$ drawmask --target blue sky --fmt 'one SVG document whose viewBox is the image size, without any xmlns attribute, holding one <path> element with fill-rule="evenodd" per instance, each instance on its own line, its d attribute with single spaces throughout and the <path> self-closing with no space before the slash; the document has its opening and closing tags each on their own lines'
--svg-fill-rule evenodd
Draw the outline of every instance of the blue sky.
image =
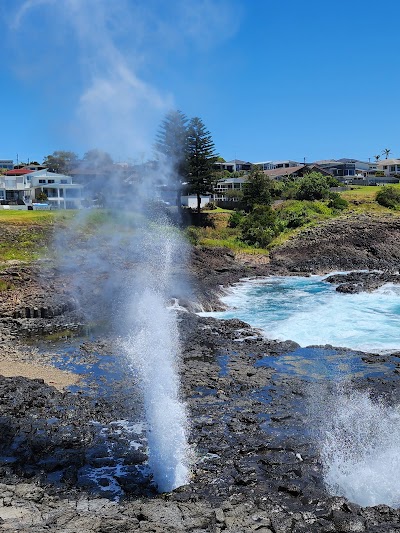
<svg viewBox="0 0 400 533">
<path fill-rule="evenodd" d="M 398 125 L 400 105 L 398 96 L 400 81 L 398 30 L 400 5 L 397 0 L 189 0 L 0 0 L 2 82 L 0 86 L 2 106 L 2 137 L 0 158 L 40 160 L 55 150 L 72 150 L 81 155 L 92 147 L 106 150 L 117 160 L 138 161 L 152 157 L 152 144 L 160 122 L 169 109 L 181 109 L 188 117 L 199 116 L 211 133 L 218 153 L 226 159 L 240 158 L 254 162 L 273 159 L 315 160 L 329 158 L 354 157 L 366 160 L 390 147 L 393 157 L 400 157 Z"/>
</svg>

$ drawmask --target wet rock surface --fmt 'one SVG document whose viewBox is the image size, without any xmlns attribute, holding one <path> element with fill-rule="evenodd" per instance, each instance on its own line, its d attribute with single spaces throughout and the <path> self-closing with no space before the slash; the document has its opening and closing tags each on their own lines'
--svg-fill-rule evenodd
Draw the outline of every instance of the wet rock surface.
<svg viewBox="0 0 400 533">
<path fill-rule="evenodd" d="M 118 349 L 119 340 L 104 334 L 74 341 L 77 348 L 67 356 L 79 362 L 85 375 L 103 370 L 80 386 L 61 392 L 39 380 L 0 377 L 0 531 L 59 532 L 233 532 L 286 533 L 366 531 L 374 533 L 399 531 L 400 512 L 385 505 L 363 508 L 342 497 L 330 497 L 323 484 L 322 467 L 316 444 L 307 432 L 306 402 L 309 397 L 309 383 L 297 376 L 282 376 L 271 367 L 260 364 L 265 358 L 293 352 L 298 346 L 289 340 L 282 343 L 266 339 L 258 332 L 239 320 L 218 321 L 181 310 L 178 315 L 182 346 L 181 365 L 182 395 L 186 402 L 191 421 L 190 440 L 195 459 L 190 483 L 168 494 L 157 494 L 144 467 L 146 459 L 146 436 L 141 424 L 142 404 L 135 378 Z M 200 249 L 194 251 L 191 274 L 196 281 L 195 293 L 200 304 L 216 308 L 222 288 L 244 277 L 271 273 L 328 271 L 352 265 L 352 269 L 388 267 L 383 274 L 351 274 L 344 279 L 331 277 L 330 282 L 371 290 L 386 281 L 397 283 L 394 269 L 399 248 L 391 240 L 374 239 L 379 254 L 371 254 L 369 236 L 360 237 L 360 246 L 350 246 L 355 226 L 351 226 L 345 250 L 349 258 L 343 261 L 331 252 L 329 238 L 333 228 L 306 238 L 301 245 L 290 244 L 291 250 L 276 250 L 270 265 L 237 263 L 231 252 Z M 37 276 L 40 266 L 33 269 L 15 267 L 4 275 L 17 279 L 17 291 L 10 294 L 20 302 L 1 301 L 0 357 L 26 348 L 25 339 L 45 331 L 78 330 L 84 320 L 72 302 L 67 279 L 54 272 L 47 290 Z M 388 363 L 387 374 L 359 380 L 355 384 L 360 390 L 369 389 L 389 403 L 399 403 L 398 371 L 400 367 L 398 354 L 379 356 L 359 353 L 360 358 L 371 367 Z M 58 364 L 71 340 L 51 340 L 39 350 L 31 350 L 30 357 Z M 54 316 L 15 316 L 15 312 L 24 308 L 53 309 L 69 306 Z M 396 232 L 400 225 L 391 219 L 383 222 L 385 231 Z M 336 232 L 343 237 L 344 231 L 341 221 Z M 364 226 L 364 234 L 373 231 Z"/>
</svg>

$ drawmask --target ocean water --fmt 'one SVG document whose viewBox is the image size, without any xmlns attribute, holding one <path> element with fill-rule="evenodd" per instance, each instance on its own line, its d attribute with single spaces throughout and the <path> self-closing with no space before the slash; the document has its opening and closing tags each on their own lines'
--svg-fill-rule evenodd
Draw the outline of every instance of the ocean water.
<svg viewBox="0 0 400 533">
<path fill-rule="evenodd" d="M 238 318 L 262 330 L 268 338 L 280 340 L 292 340 L 303 346 L 332 344 L 330 345 L 377 353 L 382 353 L 400 350 L 400 285 L 387 284 L 370 293 L 346 294 L 336 292 L 336 286 L 324 281 L 325 276 L 296 277 L 276 277 L 244 281 L 231 288 L 221 301 L 229 308 L 224 312 L 200 313 L 206 316 L 212 316 L 223 319 Z"/>
</svg>

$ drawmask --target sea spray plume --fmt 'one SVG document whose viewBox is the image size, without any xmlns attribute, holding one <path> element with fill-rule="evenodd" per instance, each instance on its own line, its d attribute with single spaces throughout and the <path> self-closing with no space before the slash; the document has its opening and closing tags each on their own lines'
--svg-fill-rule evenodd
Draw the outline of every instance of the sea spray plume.
<svg viewBox="0 0 400 533">
<path fill-rule="evenodd" d="M 311 402 L 314 406 L 310 410 L 310 426 L 314 427 L 317 446 L 318 446 L 323 467 L 323 475 L 326 488 L 334 495 L 343 496 L 360 505 L 367 506 L 385 504 L 395 507 L 400 507 L 400 489 L 399 485 L 400 473 L 400 415 L 399 406 L 386 405 L 383 401 L 373 399 L 368 391 L 356 391 L 350 384 L 342 383 L 321 390 L 322 385 L 316 386 Z"/>
<path fill-rule="evenodd" d="M 164 230 L 155 232 L 151 227 L 144 232 L 143 246 L 147 249 L 144 255 L 150 254 L 152 260 L 136 279 L 130 311 L 125 321 L 131 333 L 125 347 L 133 368 L 137 372 L 142 389 L 147 420 L 149 427 L 148 443 L 149 447 L 149 464 L 155 483 L 160 491 L 168 491 L 188 482 L 190 471 L 190 452 L 187 439 L 189 429 L 185 406 L 180 399 L 177 355 L 180 351 L 178 330 L 175 311 L 167 308 L 171 272 L 175 261 L 182 256 L 183 249 L 177 237 L 168 225 L 164 225 Z M 158 224 L 166 223 L 161 220 Z"/>
<path fill-rule="evenodd" d="M 186 294 L 185 271 L 187 247 L 171 220 L 170 211 L 176 211 L 176 207 L 166 207 L 163 202 L 150 198 L 149 190 L 155 191 L 163 182 L 158 169 L 137 177 L 134 197 L 128 205 L 120 204 L 118 191 L 124 188 L 122 176 L 114 177 L 114 194 L 104 197 L 105 208 L 78 211 L 70 227 L 58 236 L 63 265 L 63 269 L 76 270 L 80 273 L 72 278 L 74 296 L 86 318 L 109 328 L 121 339 L 127 361 L 138 380 L 144 403 L 148 432 L 148 448 L 149 464 L 155 484 L 160 491 L 169 491 L 188 481 L 190 470 L 190 452 L 187 440 L 189 426 L 185 406 L 180 397 L 178 366 L 180 347 L 176 312 L 168 308 L 171 298 Z M 102 180 L 92 182 L 92 192 L 96 195 L 96 184 L 103 191 Z"/>
</svg>

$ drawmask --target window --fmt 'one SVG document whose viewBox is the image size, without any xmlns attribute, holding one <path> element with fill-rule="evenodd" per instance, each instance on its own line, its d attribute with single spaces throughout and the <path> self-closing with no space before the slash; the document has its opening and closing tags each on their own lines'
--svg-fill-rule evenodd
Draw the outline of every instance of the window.
<svg viewBox="0 0 400 533">
<path fill-rule="evenodd" d="M 390 166 L 390 170 L 391 172 L 395 172 L 396 170 L 396 169 L 395 165 L 391 165 L 393 166 Z"/>
<path fill-rule="evenodd" d="M 55 183 L 54 179 L 49 179 L 48 182 L 48 184 L 54 184 Z"/>
<path fill-rule="evenodd" d="M 46 180 L 44 179 L 39 179 L 39 184 L 46 184 Z"/>
</svg>

